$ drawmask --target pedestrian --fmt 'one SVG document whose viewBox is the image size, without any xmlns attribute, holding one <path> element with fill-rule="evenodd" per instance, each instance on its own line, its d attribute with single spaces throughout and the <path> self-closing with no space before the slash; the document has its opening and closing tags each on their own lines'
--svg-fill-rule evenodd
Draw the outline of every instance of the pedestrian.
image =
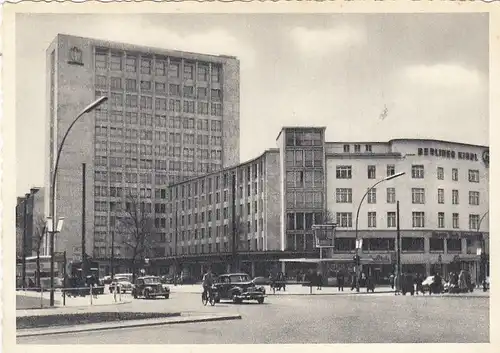
<svg viewBox="0 0 500 353">
<path fill-rule="evenodd" d="M 356 273 L 353 272 L 351 276 L 351 291 L 355 289 L 357 286 L 357 278 Z"/>
<path fill-rule="evenodd" d="M 322 274 L 318 271 L 316 275 L 317 289 L 317 290 L 321 290 L 322 289 L 322 285 L 323 279 Z"/>
<path fill-rule="evenodd" d="M 423 295 L 423 286 L 422 288 L 423 277 L 421 273 L 418 273 L 415 280 L 416 282 L 416 295 L 417 293 L 417 296 L 420 291 Z"/>
<path fill-rule="evenodd" d="M 391 273 L 390 277 L 389 275 L 389 280 L 391 287 L 391 289 L 394 289 L 395 283 L 395 277 L 393 273 Z"/>
<path fill-rule="evenodd" d="M 338 291 L 343 291 L 344 289 L 344 275 L 342 271 L 338 271 L 337 274 L 337 279 Z"/>
</svg>

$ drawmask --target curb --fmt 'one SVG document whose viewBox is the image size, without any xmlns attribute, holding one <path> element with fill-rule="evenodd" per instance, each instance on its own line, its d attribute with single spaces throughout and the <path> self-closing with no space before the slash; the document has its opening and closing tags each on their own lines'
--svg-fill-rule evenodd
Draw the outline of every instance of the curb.
<svg viewBox="0 0 500 353">
<path fill-rule="evenodd" d="M 394 292 L 392 291 L 380 291 L 372 293 L 373 292 L 351 292 L 345 291 L 347 292 L 325 293 L 320 293 L 316 292 L 311 294 L 312 293 L 278 293 L 270 294 L 272 293 L 266 294 L 266 295 L 270 297 L 275 296 L 279 296 L 283 297 L 288 296 L 347 296 L 364 295 L 389 294 Z"/>
<path fill-rule="evenodd" d="M 75 333 L 110 330 L 125 328 L 132 328 L 154 326 L 170 325 L 175 324 L 194 323 L 203 322 L 222 321 L 242 319 L 242 315 L 237 314 L 231 315 L 218 315 L 210 316 L 206 315 L 196 318 L 196 317 L 181 319 L 168 320 L 168 317 L 162 321 L 156 321 L 152 322 L 153 319 L 138 320 L 134 322 L 124 323 L 126 322 L 121 322 L 116 325 L 112 324 L 108 326 L 98 327 L 85 327 L 77 328 L 73 327 L 69 328 L 49 329 L 38 331 L 28 329 L 24 332 L 16 333 L 16 338 L 31 337 L 50 335 Z M 90 324 L 86 326 L 96 325 L 94 324 Z"/>
<path fill-rule="evenodd" d="M 489 300 L 490 296 L 489 295 L 485 296 L 471 295 L 453 295 L 447 294 L 441 295 L 437 294 L 435 295 L 423 295 L 415 296 L 413 297 L 432 298 L 443 298 L 441 297 L 454 298 L 473 299 L 484 298 L 488 298 Z"/>
<path fill-rule="evenodd" d="M 103 304 L 84 305 L 74 306 L 62 306 L 64 305 L 51 307 L 50 306 L 25 309 L 17 309 L 16 307 L 16 311 L 21 311 L 40 310 L 44 310 L 51 309 L 49 310 L 66 309 L 86 309 L 94 307 L 112 306 L 119 305 L 128 304 L 132 303 L 132 300 L 128 301 L 125 301 L 113 303 Z"/>
</svg>

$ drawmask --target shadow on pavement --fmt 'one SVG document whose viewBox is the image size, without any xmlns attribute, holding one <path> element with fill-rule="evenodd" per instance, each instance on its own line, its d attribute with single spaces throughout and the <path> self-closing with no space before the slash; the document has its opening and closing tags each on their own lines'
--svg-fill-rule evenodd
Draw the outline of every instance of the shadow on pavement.
<svg viewBox="0 0 500 353">
<path fill-rule="evenodd" d="M 38 309 L 43 307 L 44 308 L 46 308 L 50 306 L 50 300 L 45 298 L 41 299 L 40 298 L 21 295 L 16 295 L 16 310 Z M 55 305 L 59 305 L 60 303 L 61 302 L 55 301 Z"/>
</svg>

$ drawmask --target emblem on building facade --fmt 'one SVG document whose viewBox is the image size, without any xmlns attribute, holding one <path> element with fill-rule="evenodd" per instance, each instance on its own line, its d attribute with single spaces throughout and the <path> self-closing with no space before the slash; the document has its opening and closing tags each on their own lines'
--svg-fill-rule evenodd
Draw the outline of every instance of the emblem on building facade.
<svg viewBox="0 0 500 353">
<path fill-rule="evenodd" d="M 487 168 L 488 166 L 489 168 L 489 149 L 487 149 L 483 151 L 482 156 L 483 161 Z"/>
<path fill-rule="evenodd" d="M 72 47 L 69 51 L 69 57 L 68 64 L 75 65 L 83 66 L 82 53 L 82 52 L 79 48 L 75 47 Z"/>
</svg>

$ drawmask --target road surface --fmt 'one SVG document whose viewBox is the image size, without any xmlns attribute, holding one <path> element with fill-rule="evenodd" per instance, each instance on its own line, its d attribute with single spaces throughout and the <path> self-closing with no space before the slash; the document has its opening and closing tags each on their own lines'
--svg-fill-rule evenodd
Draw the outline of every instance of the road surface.
<svg viewBox="0 0 500 353">
<path fill-rule="evenodd" d="M 242 320 L 121 329 L 105 331 L 24 338 L 18 339 L 18 343 L 51 344 L 223 344 L 235 343 L 237 344 L 324 343 L 489 343 L 489 298 L 398 296 L 390 294 L 318 296 L 269 296 L 264 304 L 251 303 L 238 305 L 230 303 L 221 303 L 213 307 L 203 307 L 198 294 L 174 293 L 170 300 L 137 300 L 129 305 L 147 310 L 162 311 L 176 310 L 198 312 L 239 312 L 242 316 Z"/>
</svg>

